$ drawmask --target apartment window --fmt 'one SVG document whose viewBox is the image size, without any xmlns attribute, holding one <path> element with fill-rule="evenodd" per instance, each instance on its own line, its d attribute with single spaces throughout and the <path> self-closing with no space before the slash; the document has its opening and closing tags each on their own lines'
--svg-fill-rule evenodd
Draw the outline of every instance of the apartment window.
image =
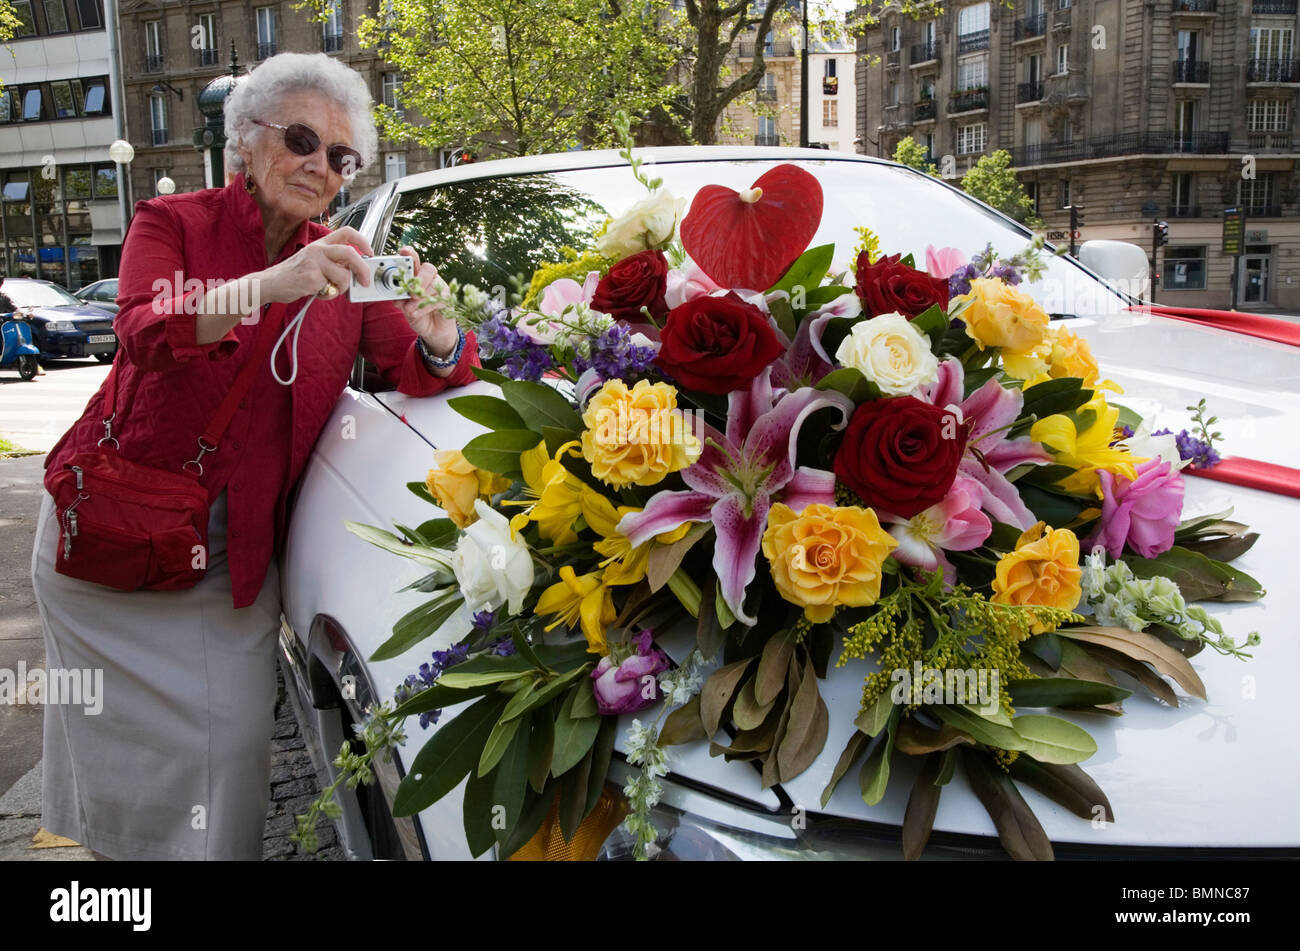
<svg viewBox="0 0 1300 951">
<path fill-rule="evenodd" d="M 1059 43 L 1056 47 L 1056 74 L 1060 75 L 1068 73 L 1068 45 Z"/>
<path fill-rule="evenodd" d="M 22 115 L 23 121 L 39 121 L 42 117 L 43 109 L 42 90 L 38 87 L 27 88 L 23 93 Z"/>
<path fill-rule="evenodd" d="M 328 10 L 327 18 L 323 24 L 323 48 L 325 52 L 338 52 L 342 46 L 343 24 L 342 0 L 332 0 Z"/>
<path fill-rule="evenodd" d="M 1067 179 L 1062 179 L 1059 183 L 1058 196 L 1059 194 L 1059 206 L 1062 210 L 1071 206 L 1071 182 Z"/>
<path fill-rule="evenodd" d="M 935 149 L 935 135 L 931 132 L 916 135 L 916 140 L 925 148 L 925 160 L 929 161 L 933 161 Z"/>
<path fill-rule="evenodd" d="M 78 113 L 72 90 L 73 83 L 69 80 L 51 82 L 52 98 L 55 118 L 67 118 L 76 117 Z"/>
<path fill-rule="evenodd" d="M 103 25 L 102 14 L 99 0 L 76 0 L 79 20 L 82 30 L 96 29 Z M 117 191 L 114 187 L 114 196 Z"/>
<path fill-rule="evenodd" d="M 1037 182 L 1027 182 L 1023 184 L 1025 192 L 1032 204 L 1032 210 L 1035 217 L 1039 212 L 1039 187 Z"/>
<path fill-rule="evenodd" d="M 765 36 L 764 41 L 764 56 L 774 56 L 775 54 L 774 37 L 772 32 L 768 31 Z"/>
<path fill-rule="evenodd" d="M 1252 100 L 1248 106 L 1248 132 L 1284 132 L 1289 130 L 1289 100 Z"/>
<path fill-rule="evenodd" d="M 1062 119 L 1062 125 L 1061 142 L 1065 144 L 1070 144 L 1073 140 L 1073 132 L 1072 121 L 1068 115 Z"/>
<path fill-rule="evenodd" d="M 1175 137 L 1178 148 L 1183 151 L 1192 147 L 1193 135 L 1196 130 L 1196 102 L 1192 100 L 1181 100 L 1176 103 L 1175 110 Z"/>
<path fill-rule="evenodd" d="M 1042 79 L 1041 59 L 1041 55 L 1037 54 L 1033 54 L 1026 57 L 1025 64 L 1025 81 L 1029 83 L 1038 83 Z"/>
<path fill-rule="evenodd" d="M 760 80 L 757 92 L 757 98 L 761 101 L 775 101 L 777 97 L 777 87 L 775 75 L 771 73 L 765 73 Z"/>
<path fill-rule="evenodd" d="M 146 56 L 145 65 L 146 72 L 154 72 L 161 71 L 163 65 L 162 42 L 162 25 L 160 20 L 145 21 Z"/>
<path fill-rule="evenodd" d="M 933 78 L 925 78 L 920 83 L 920 100 L 933 100 L 935 88 Z"/>
<path fill-rule="evenodd" d="M 987 140 L 987 127 L 985 122 L 957 127 L 957 150 L 959 154 L 968 154 L 981 152 L 985 151 Z"/>
<path fill-rule="evenodd" d="M 988 55 L 985 53 L 960 59 L 958 63 L 957 78 L 957 91 L 986 88 L 988 84 Z"/>
<path fill-rule="evenodd" d="M 758 129 L 756 145 L 779 145 L 779 138 L 776 121 L 773 117 L 760 116 L 757 123 Z"/>
<path fill-rule="evenodd" d="M 1260 173 L 1253 179 L 1243 179 L 1239 181 L 1238 192 L 1238 202 L 1245 208 L 1246 214 L 1259 213 L 1273 205 L 1274 201 L 1274 175 L 1270 173 Z"/>
<path fill-rule="evenodd" d="M 392 181 L 406 175 L 406 157 L 405 153 L 397 152 L 385 154 L 385 181 Z"/>
<path fill-rule="evenodd" d="M 988 30 L 990 25 L 990 3 L 984 2 L 964 7 L 959 11 L 958 24 L 958 31 L 960 37 Z"/>
<path fill-rule="evenodd" d="M 117 169 L 115 164 L 105 164 L 94 166 L 94 197 L 98 199 L 109 198 L 116 198 L 118 193 L 117 184 Z"/>
<path fill-rule="evenodd" d="M 157 191 L 157 184 L 162 178 L 169 177 L 169 169 L 163 168 L 153 168 L 151 171 L 155 194 Z"/>
<path fill-rule="evenodd" d="M 152 135 L 152 141 L 155 146 L 167 144 L 168 138 L 166 103 L 165 96 L 161 94 L 152 94 L 150 98 L 150 111 Z"/>
<path fill-rule="evenodd" d="M 0 89 L 0 123 L 8 123 L 14 121 L 14 97 L 10 88 Z"/>
<path fill-rule="evenodd" d="M 834 127 L 838 127 L 838 101 L 833 99 L 827 99 L 823 101 L 823 126 L 829 128 Z M 894 93 L 896 96 L 896 85 L 895 83 Z"/>
<path fill-rule="evenodd" d="M 936 20 L 925 21 L 921 26 L 921 32 L 922 42 L 929 47 L 933 47 L 936 41 Z"/>
<path fill-rule="evenodd" d="M 88 116 L 109 114 L 106 83 L 103 79 L 86 80 L 81 80 L 84 98 L 84 113 Z"/>
<path fill-rule="evenodd" d="M 276 40 L 276 13 L 274 7 L 260 7 L 255 10 L 258 50 L 257 55 L 259 60 L 268 58 L 275 55 L 277 51 Z"/>
<path fill-rule="evenodd" d="M 1203 290 L 1206 285 L 1206 246 L 1173 246 L 1165 248 L 1163 273 L 1163 287 L 1167 290 Z"/>
<path fill-rule="evenodd" d="M 46 27 L 47 32 L 51 34 L 68 32 L 69 26 L 64 0 L 44 0 L 43 7 L 45 15 Z"/>
<path fill-rule="evenodd" d="M 1042 123 L 1041 119 L 1037 117 L 1026 118 L 1023 124 L 1023 144 L 1027 147 L 1036 147 L 1041 145 L 1042 141 Z"/>
<path fill-rule="evenodd" d="M 897 81 L 891 80 L 887 83 L 886 94 L 886 105 L 890 107 L 899 105 L 899 87 Z"/>
<path fill-rule="evenodd" d="M 825 60 L 824 69 L 824 78 L 829 79 L 833 79 L 837 78 L 837 61 L 833 56 Z"/>
<path fill-rule="evenodd" d="M 1250 50 L 1252 59 L 1269 61 L 1288 60 L 1292 59 L 1293 31 L 1290 27 L 1252 27 L 1250 31 Z"/>
<path fill-rule="evenodd" d="M 63 194 L 65 199 L 87 199 L 91 197 L 91 171 L 88 165 L 65 167 L 63 175 Z"/>
<path fill-rule="evenodd" d="M 215 14 L 208 13 L 199 15 L 198 22 L 200 29 L 200 39 L 201 45 L 198 51 L 198 62 L 200 66 L 213 66 L 218 64 L 219 54 L 217 45 L 216 22 Z"/>
<path fill-rule="evenodd" d="M 18 19 L 14 35 L 18 37 L 31 36 L 37 34 L 31 0 L 13 0 L 12 6 Z"/>
<path fill-rule="evenodd" d="M 1065 10 L 1070 8 L 1072 0 L 1058 0 L 1057 5 L 1057 10 Z"/>
<path fill-rule="evenodd" d="M 1171 193 L 1172 205 L 1178 209 L 1192 208 L 1195 204 L 1194 195 L 1194 185 L 1192 173 L 1174 173 L 1171 178 Z"/>
<path fill-rule="evenodd" d="M 402 85 L 400 73 L 394 72 L 382 73 L 382 102 L 400 116 L 404 115 L 404 109 L 400 101 L 400 96 Z"/>
<path fill-rule="evenodd" d="M 901 48 L 901 28 L 897 26 L 890 27 L 890 40 L 889 51 L 899 51 Z"/>
<path fill-rule="evenodd" d="M 1177 34 L 1177 57 L 1180 62 L 1193 62 L 1199 60 L 1200 38 L 1200 31 L 1184 30 L 1179 30 Z"/>
</svg>

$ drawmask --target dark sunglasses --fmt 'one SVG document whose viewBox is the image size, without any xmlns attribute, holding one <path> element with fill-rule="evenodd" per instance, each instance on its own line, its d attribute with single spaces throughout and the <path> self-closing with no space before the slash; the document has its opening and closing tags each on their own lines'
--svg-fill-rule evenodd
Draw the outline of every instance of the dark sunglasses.
<svg viewBox="0 0 1300 951">
<path fill-rule="evenodd" d="M 286 126 L 261 120 L 251 120 L 262 126 L 282 130 L 286 147 L 296 155 L 307 156 L 316 152 L 321 144 L 320 138 L 311 128 L 299 123 Z M 328 147 L 327 156 L 329 166 L 340 175 L 350 175 L 360 170 L 362 166 L 361 155 L 352 148 L 336 144 Z"/>
</svg>

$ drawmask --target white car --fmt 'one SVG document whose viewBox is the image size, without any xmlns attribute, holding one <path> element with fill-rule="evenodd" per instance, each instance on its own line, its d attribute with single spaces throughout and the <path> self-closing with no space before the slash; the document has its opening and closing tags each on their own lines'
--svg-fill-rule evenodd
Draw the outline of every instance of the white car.
<svg viewBox="0 0 1300 951">
<path fill-rule="evenodd" d="M 1208 691 L 1209 703 L 1187 699 L 1175 710 L 1135 691 L 1120 718 L 1064 714 L 1095 736 L 1099 751 L 1082 765 L 1110 797 L 1115 823 L 1085 821 L 1030 788 L 1021 790 L 1061 857 L 1255 856 L 1300 850 L 1300 737 L 1292 704 L 1300 674 L 1300 589 L 1293 577 L 1300 499 L 1188 476 L 1185 516 L 1232 509 L 1263 537 L 1233 565 L 1257 577 L 1269 592 L 1259 603 L 1208 605 L 1240 643 L 1254 630 L 1264 638 L 1249 662 L 1205 651 L 1192 660 Z M 426 596 L 397 590 L 422 575 L 419 565 L 373 547 L 344 530 L 345 519 L 389 529 L 394 522 L 416 525 L 437 514 L 405 487 L 425 477 L 435 448 L 458 448 L 483 430 L 445 405 L 448 397 L 496 390 L 485 382 L 426 399 L 373 390 L 361 363 L 321 435 L 301 482 L 282 565 L 283 605 L 282 645 L 308 741 L 321 764 L 330 762 L 367 704 L 388 698 L 434 649 L 446 649 L 466 632 L 452 623 L 395 660 L 367 660 L 391 634 L 393 623 Z M 1300 469 L 1300 348 L 1196 322 L 1129 310 L 1132 303 L 1069 258 L 1052 257 L 1042 279 L 1026 286 L 1050 312 L 1089 340 L 1105 376 L 1124 387 L 1123 403 L 1175 433 L 1189 425 L 1188 406 L 1206 397 L 1230 454 Z M 642 194 L 626 165 L 613 151 L 480 163 L 391 181 L 342 212 L 334 223 L 356 226 L 382 255 L 409 243 L 446 275 L 488 290 L 582 242 L 606 217 L 624 212 Z M 752 764 L 709 756 L 707 743 L 673 748 L 672 770 L 656 818 L 667 857 L 718 859 L 900 857 L 900 829 L 915 766 L 909 756 L 879 806 L 866 807 L 854 781 L 841 782 L 825 807 L 820 797 L 854 724 L 863 670 L 832 665 L 820 690 L 833 714 L 823 754 L 796 780 L 764 790 Z M 836 271 L 846 267 L 859 224 L 871 227 L 886 252 L 912 253 L 923 268 L 926 245 L 953 246 L 971 256 L 991 244 L 1004 255 L 1023 249 L 1032 233 L 950 186 L 892 162 L 813 150 L 718 147 L 643 151 L 672 193 L 689 200 L 706 183 L 743 188 L 776 163 L 795 162 L 818 176 L 825 193 L 825 214 L 813 244 L 836 243 Z M 412 817 L 392 820 L 387 807 L 399 779 L 429 734 L 412 718 L 405 724 L 408 741 L 374 786 L 342 791 L 342 840 L 351 858 L 469 859 L 459 791 Z M 927 857 L 1003 857 L 990 817 L 960 774 L 940 802 Z M 692 632 L 657 642 L 679 661 L 694 643 Z M 616 831 L 602 848 L 602 858 L 627 858 L 628 841 Z M 628 769 L 616 753 L 609 778 L 619 781 Z"/>
</svg>

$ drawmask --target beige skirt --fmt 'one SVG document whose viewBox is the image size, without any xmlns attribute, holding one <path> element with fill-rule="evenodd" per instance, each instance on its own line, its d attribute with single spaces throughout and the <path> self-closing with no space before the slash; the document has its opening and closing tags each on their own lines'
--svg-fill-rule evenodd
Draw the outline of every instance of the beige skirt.
<svg viewBox="0 0 1300 951">
<path fill-rule="evenodd" d="M 234 610 L 226 551 L 226 500 L 224 492 L 211 505 L 208 569 L 203 580 L 190 590 L 124 592 L 60 575 L 54 570 L 59 528 L 53 502 L 47 492 L 38 525 L 32 563 L 33 585 L 44 630 L 47 671 L 82 671 L 83 694 L 44 705 L 43 826 L 114 859 L 260 860 L 269 797 L 270 751 L 276 689 L 275 665 L 280 606 L 278 572 L 273 562 L 255 604 Z M 103 686 L 92 698 L 97 677 Z"/>
</svg>

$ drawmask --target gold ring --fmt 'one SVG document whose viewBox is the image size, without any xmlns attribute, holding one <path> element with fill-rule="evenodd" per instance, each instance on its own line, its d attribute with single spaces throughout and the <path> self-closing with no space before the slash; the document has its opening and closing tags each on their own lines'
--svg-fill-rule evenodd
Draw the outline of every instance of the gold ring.
<svg viewBox="0 0 1300 951">
<path fill-rule="evenodd" d="M 335 297 L 340 291 L 339 287 L 331 282 L 327 282 L 323 288 L 318 292 L 318 296 L 325 299 L 329 299 Z"/>
</svg>

